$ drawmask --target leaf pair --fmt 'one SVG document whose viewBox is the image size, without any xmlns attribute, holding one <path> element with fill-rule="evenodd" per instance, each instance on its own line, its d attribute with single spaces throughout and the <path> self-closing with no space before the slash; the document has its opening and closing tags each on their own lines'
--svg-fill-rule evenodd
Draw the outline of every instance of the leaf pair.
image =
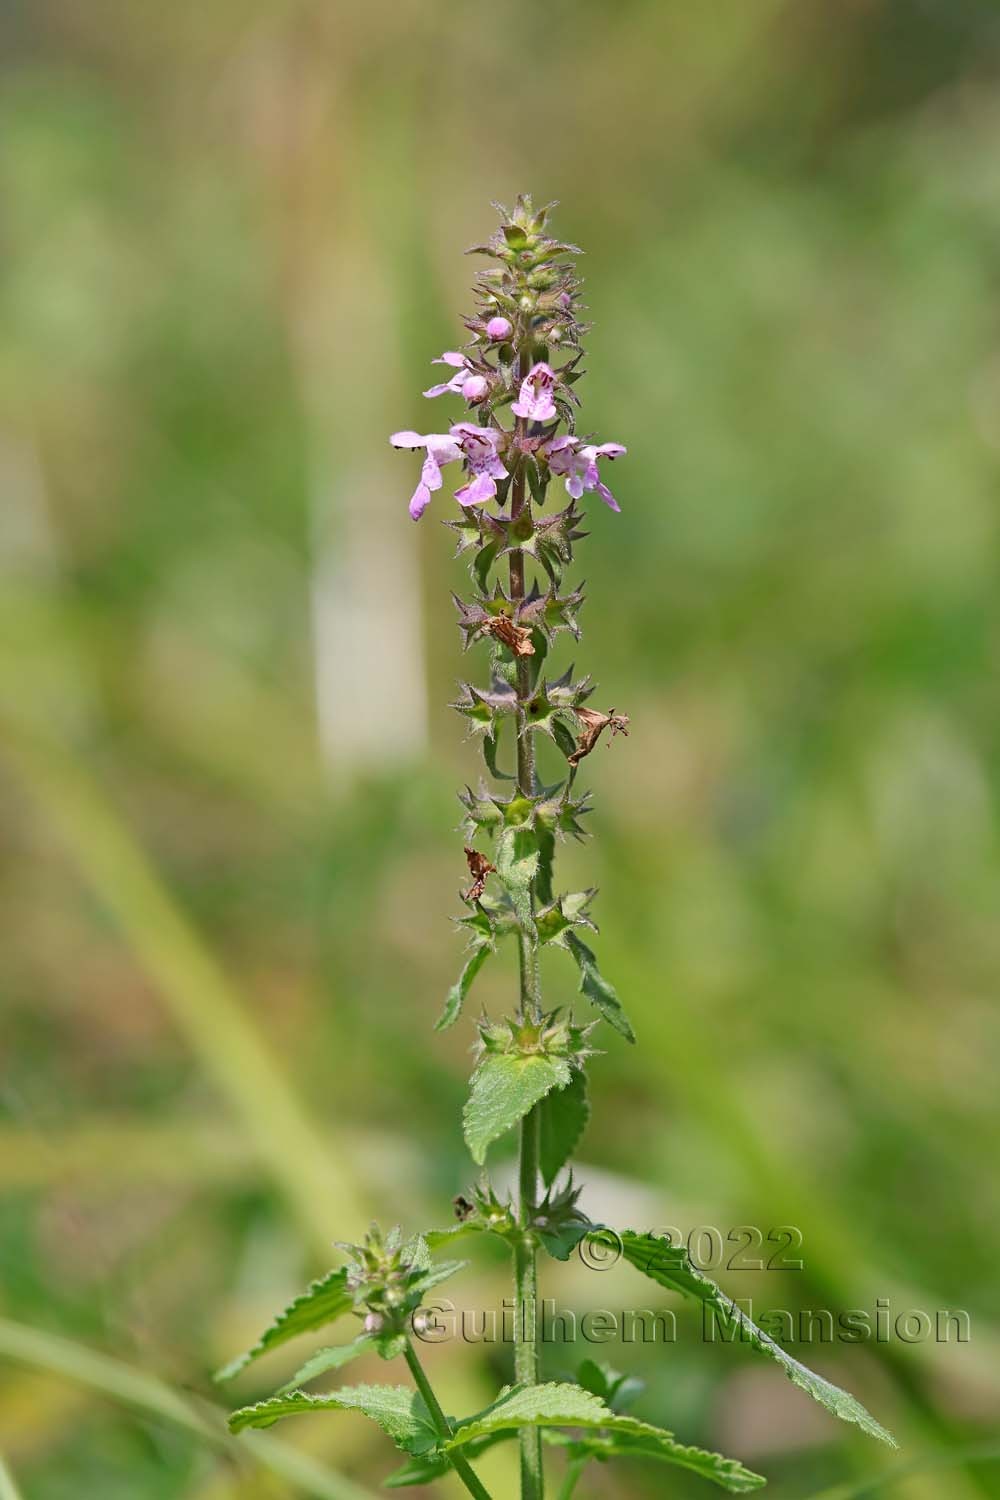
<svg viewBox="0 0 1000 1500">
<path fill-rule="evenodd" d="M 441 1445 L 427 1409 L 418 1394 L 400 1387 L 360 1386 L 318 1396 L 296 1390 L 239 1410 L 229 1419 L 232 1431 L 268 1426 L 288 1415 L 317 1410 L 355 1410 L 371 1418 L 412 1460 L 388 1480 L 389 1487 L 423 1484 L 445 1475 L 453 1455 L 461 1452 L 470 1457 L 530 1426 L 553 1433 L 572 1429 L 568 1443 L 575 1456 L 605 1460 L 618 1456 L 648 1457 L 688 1469 L 736 1494 L 758 1489 L 765 1481 L 734 1460 L 679 1443 L 670 1432 L 612 1410 L 598 1395 L 572 1383 L 550 1383 L 510 1388 L 482 1412 L 452 1425 L 453 1437 Z"/>
</svg>

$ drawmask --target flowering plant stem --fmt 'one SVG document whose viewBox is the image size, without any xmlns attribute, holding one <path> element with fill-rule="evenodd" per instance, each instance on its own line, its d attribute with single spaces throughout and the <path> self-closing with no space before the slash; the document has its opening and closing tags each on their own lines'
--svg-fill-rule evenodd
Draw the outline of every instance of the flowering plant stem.
<svg viewBox="0 0 1000 1500">
<path fill-rule="evenodd" d="M 416 1385 L 431 1416 L 435 1428 L 444 1442 L 448 1442 L 454 1434 L 413 1346 L 412 1341 L 407 1338 L 404 1350 L 404 1357 Z M 452 1457 L 452 1466 L 470 1494 L 478 1500 L 491 1500 L 491 1496 L 469 1465 L 466 1459 L 459 1452 Z"/>
<path fill-rule="evenodd" d="M 488 242 L 474 249 L 498 263 L 478 273 L 466 351 L 447 350 L 438 361 L 456 373 L 423 392 L 427 398 L 460 396 L 467 416 L 440 433 L 396 432 L 392 445 L 426 454 L 408 512 L 418 521 L 444 483 L 442 468 L 460 463 L 459 517 L 446 522 L 472 560 L 473 597 L 455 600 L 464 646 L 489 645 L 489 683 L 464 683 L 456 707 L 482 746 L 487 780 L 462 792 L 464 852 L 472 883 L 462 893 L 468 953 L 436 1028 L 453 1026 L 480 968 L 510 940 L 518 955 L 518 1004 L 503 1018 L 479 1017 L 476 1063 L 463 1116 L 465 1142 L 481 1174 L 474 1187 L 454 1200 L 457 1224 L 410 1238 L 373 1228 L 363 1245 L 347 1246 L 350 1263 L 328 1273 L 286 1308 L 252 1349 L 222 1372 L 228 1376 L 290 1338 L 354 1312 L 364 1329 L 352 1342 L 319 1350 L 275 1396 L 232 1414 L 234 1432 L 308 1410 L 362 1410 L 409 1456 L 388 1483 L 398 1487 L 428 1484 L 454 1470 L 472 1496 L 489 1497 L 468 1463 L 498 1441 L 519 1440 L 521 1500 L 544 1500 L 543 1429 L 554 1429 L 565 1472 L 559 1500 L 570 1500 L 585 1465 L 618 1457 L 643 1458 L 682 1467 L 736 1494 L 758 1489 L 765 1481 L 736 1460 L 679 1442 L 671 1432 L 624 1412 L 642 1384 L 590 1357 L 578 1361 L 574 1379 L 542 1377 L 537 1257 L 565 1261 L 592 1230 L 659 1286 L 697 1300 L 735 1336 L 778 1363 L 793 1382 L 836 1415 L 891 1443 L 889 1436 L 855 1399 L 794 1360 L 663 1236 L 592 1225 L 582 1211 L 570 1163 L 589 1118 L 587 1070 L 596 1020 L 580 1020 L 567 1008 L 542 1010 L 540 951 L 562 952 L 576 965 L 582 995 L 622 1038 L 636 1040 L 622 1005 L 580 930 L 596 930 L 589 909 L 594 890 L 558 892 L 553 882 L 557 840 L 583 836 L 590 795 L 576 791 L 580 766 L 598 744 L 629 732 L 627 715 L 586 706 L 594 688 L 589 677 L 545 676 L 542 669 L 564 631 L 578 641 L 582 592 L 564 580 L 583 532 L 581 500 L 593 492 L 615 513 L 620 509 L 599 468 L 627 451 L 620 442 L 593 443 L 575 432 L 584 333 L 573 247 L 548 235 L 548 211 L 521 197 Z M 411 1339 L 448 1336 L 426 1294 L 465 1264 L 433 1258 L 456 1239 L 485 1233 L 505 1240 L 514 1260 L 514 1379 L 486 1409 L 449 1424 L 422 1369 Z M 388 1361 L 403 1356 L 418 1388 L 364 1384 L 317 1392 L 302 1389 L 314 1377 L 372 1352 Z M 494 1190 L 486 1168 L 488 1152 L 516 1129 L 520 1138 L 516 1202 Z M 551 485 L 563 486 L 570 502 L 556 512 L 544 509 Z"/>
<path fill-rule="evenodd" d="M 519 1233 L 513 1244 L 516 1319 L 515 1378 L 519 1383 L 538 1384 L 539 1375 L 536 1316 L 538 1300 L 537 1251 L 532 1227 L 535 1216 L 539 1169 L 539 1106 L 535 1106 L 522 1120 L 520 1132 L 519 1179 Z M 517 784 L 519 792 L 530 799 L 535 793 L 534 743 L 527 726 L 525 705 L 531 695 L 530 658 L 518 657 L 516 671 L 517 695 Z M 519 933 L 519 1019 L 539 1025 L 542 1015 L 537 947 L 526 933 Z M 520 1432 L 521 1500 L 542 1500 L 544 1489 L 541 1430 L 527 1426 Z M 525 599 L 524 554 L 519 549 L 510 554 L 509 589 L 512 608 L 516 611 Z M 511 487 L 511 521 L 522 517 L 526 503 L 524 468 L 515 473 Z M 518 372 L 522 382 L 529 370 L 527 353 L 520 354 Z M 524 439 L 527 424 L 522 417 L 515 422 L 515 441 Z M 529 885 L 530 908 L 535 911 L 535 879 Z"/>
</svg>

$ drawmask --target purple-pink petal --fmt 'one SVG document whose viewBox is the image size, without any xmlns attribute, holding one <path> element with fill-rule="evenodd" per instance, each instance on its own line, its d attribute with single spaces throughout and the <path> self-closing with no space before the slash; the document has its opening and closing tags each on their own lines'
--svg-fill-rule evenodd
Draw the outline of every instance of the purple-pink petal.
<svg viewBox="0 0 1000 1500">
<path fill-rule="evenodd" d="M 390 438 L 391 445 L 400 449 L 412 449 L 425 446 L 426 438 L 422 435 L 410 430 L 404 430 L 394 433 Z"/>
<path fill-rule="evenodd" d="M 595 487 L 602 500 L 609 506 L 612 511 L 620 513 L 621 508 L 613 495 L 606 485 L 599 481 Z"/>
<path fill-rule="evenodd" d="M 409 503 L 409 514 L 414 521 L 419 520 L 431 499 L 431 493 L 427 486 L 421 482 L 415 490 Z"/>
<path fill-rule="evenodd" d="M 490 318 L 486 326 L 487 335 L 491 340 L 499 341 L 507 338 L 512 331 L 512 325 L 508 319 L 501 316 Z"/>
<path fill-rule="evenodd" d="M 475 474 L 471 481 L 457 491 L 455 497 L 459 504 L 466 507 L 484 503 L 496 496 L 497 488 L 495 479 L 487 473 L 481 472 Z"/>
<path fill-rule="evenodd" d="M 545 422 L 553 420 L 557 414 L 551 393 L 555 383 L 555 374 L 549 365 L 539 361 L 529 372 L 521 384 L 517 401 L 513 403 L 511 409 L 515 416 L 530 420 Z"/>
</svg>

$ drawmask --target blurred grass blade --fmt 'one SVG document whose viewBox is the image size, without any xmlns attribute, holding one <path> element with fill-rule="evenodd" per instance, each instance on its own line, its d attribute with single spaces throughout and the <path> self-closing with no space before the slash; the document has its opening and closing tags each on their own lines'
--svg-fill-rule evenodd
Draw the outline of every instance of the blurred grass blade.
<svg viewBox="0 0 1000 1500">
<path fill-rule="evenodd" d="M 0 1355 L 53 1373 L 183 1429 L 237 1457 L 239 1451 L 248 1451 L 259 1464 L 298 1486 L 302 1493 L 324 1500 L 372 1500 L 371 1492 L 336 1474 L 311 1457 L 274 1438 L 257 1434 L 242 1440 L 237 1450 L 228 1434 L 225 1413 L 205 1401 L 188 1398 L 158 1378 L 69 1339 L 8 1320 L 0 1319 Z M 0 1500 L 19 1500 L 18 1493 L 0 1463 Z"/>
<path fill-rule="evenodd" d="M 22 1500 L 21 1494 L 10 1471 L 6 1465 L 2 1457 L 0 1457 L 0 1500 Z"/>
<path fill-rule="evenodd" d="M 3 748 L 16 771 L 58 831 L 95 894 L 112 913 L 140 963 L 153 980 L 204 1070 L 240 1119 L 260 1158 L 295 1210 L 316 1251 L 326 1260 L 330 1241 L 360 1232 L 368 1218 L 355 1184 L 345 1169 L 346 1153 L 338 1153 L 316 1132 L 252 1023 L 231 984 L 176 903 L 147 856 L 92 780 L 56 741 L 2 718 Z"/>
<path fill-rule="evenodd" d="M 910 1478 L 937 1469 L 955 1467 L 1000 1460 L 1000 1436 L 994 1440 L 943 1451 L 933 1452 L 893 1466 L 876 1475 L 860 1481 L 840 1484 L 813 1495 L 810 1500 L 861 1500 L 865 1497 L 889 1488 Z"/>
</svg>

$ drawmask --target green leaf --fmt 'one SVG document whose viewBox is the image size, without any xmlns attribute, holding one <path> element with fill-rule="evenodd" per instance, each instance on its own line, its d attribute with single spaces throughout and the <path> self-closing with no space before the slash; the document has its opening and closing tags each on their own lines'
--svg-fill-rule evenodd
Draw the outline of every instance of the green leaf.
<svg viewBox="0 0 1000 1500">
<path fill-rule="evenodd" d="M 624 1257 L 637 1269 L 662 1286 L 696 1298 L 721 1317 L 743 1341 L 776 1361 L 792 1382 L 811 1396 L 835 1416 L 857 1425 L 869 1435 L 896 1448 L 895 1440 L 854 1397 L 815 1373 L 793 1358 L 777 1343 L 765 1333 L 708 1277 L 693 1267 L 684 1248 L 672 1246 L 665 1238 L 623 1230 L 620 1236 Z"/>
<path fill-rule="evenodd" d="M 501 727 L 501 721 L 497 720 L 493 723 L 492 732 L 485 734 L 483 741 L 483 754 L 485 763 L 491 775 L 498 780 L 516 780 L 515 773 L 505 773 L 499 767 L 497 760 Z"/>
<path fill-rule="evenodd" d="M 501 1053 L 485 1056 L 472 1078 L 471 1091 L 463 1115 L 465 1138 L 474 1161 L 482 1166 L 489 1145 L 513 1126 L 553 1089 L 565 1087 L 570 1082 L 570 1066 L 564 1059 L 511 1053 Z"/>
<path fill-rule="evenodd" d="M 407 1287 L 407 1303 L 416 1308 L 426 1292 L 466 1267 L 469 1263 L 465 1261 L 445 1261 L 430 1265 L 419 1275 L 410 1278 Z"/>
<path fill-rule="evenodd" d="M 540 903 L 547 904 L 553 900 L 553 883 L 555 848 L 555 836 L 552 830 L 539 822 L 536 833 L 539 855 L 539 861 L 536 876 L 536 893 Z"/>
<path fill-rule="evenodd" d="M 574 1384 L 559 1382 L 506 1388 L 495 1402 L 475 1416 L 461 1423 L 453 1438 L 444 1448 L 449 1451 L 502 1430 L 518 1429 L 528 1426 L 601 1426 L 604 1419 L 612 1419 L 613 1415 L 599 1398 Z"/>
<path fill-rule="evenodd" d="M 566 932 L 565 943 L 580 968 L 580 989 L 600 1011 L 605 1020 L 631 1042 L 635 1042 L 635 1036 L 615 989 L 600 973 L 595 954 L 574 932 Z"/>
<path fill-rule="evenodd" d="M 362 1334 L 347 1344 L 322 1348 L 315 1352 L 299 1369 L 292 1378 L 278 1390 L 277 1395 L 283 1395 L 297 1390 L 308 1381 L 331 1370 L 338 1369 L 352 1360 L 376 1349 L 378 1343 L 373 1335 Z"/>
<path fill-rule="evenodd" d="M 539 1107 L 540 1143 L 540 1168 L 545 1185 L 549 1187 L 573 1152 L 589 1121 L 590 1109 L 587 1093 L 586 1074 L 581 1070 L 575 1070 L 567 1087 L 549 1092 Z"/>
<path fill-rule="evenodd" d="M 531 885 L 538 869 L 539 855 L 537 839 L 532 829 L 521 826 L 509 826 L 498 837 L 496 848 L 496 864 L 498 876 L 510 896 L 514 909 L 522 928 L 530 931 L 534 930 Z"/>
<path fill-rule="evenodd" d="M 444 1451 L 451 1451 L 497 1433 L 527 1427 L 593 1429 L 594 1436 L 575 1437 L 570 1444 L 575 1454 L 586 1457 L 642 1456 L 655 1458 L 689 1469 L 733 1492 L 747 1492 L 761 1487 L 766 1481 L 734 1460 L 678 1443 L 671 1433 L 631 1417 L 615 1414 L 598 1396 L 574 1384 L 550 1383 L 507 1390 L 491 1407 L 461 1424 Z"/>
<path fill-rule="evenodd" d="M 485 1232 L 486 1226 L 477 1218 L 471 1218 L 465 1222 L 457 1223 L 444 1230 L 436 1230 L 428 1231 L 425 1236 L 426 1241 L 431 1249 L 436 1249 L 451 1242 L 456 1239 Z"/>
<path fill-rule="evenodd" d="M 628 1457 L 654 1459 L 687 1469 L 733 1493 L 747 1493 L 761 1488 L 767 1483 L 764 1477 L 746 1468 L 738 1461 L 713 1452 L 680 1443 L 671 1433 L 627 1416 L 614 1416 L 606 1434 L 575 1441 L 570 1445 L 575 1456 L 595 1458 L 600 1461 Z"/>
<path fill-rule="evenodd" d="M 333 1321 L 352 1309 L 353 1296 L 347 1285 L 347 1267 L 340 1267 L 327 1273 L 324 1277 L 312 1283 L 308 1289 L 283 1310 L 251 1349 L 232 1361 L 215 1375 L 215 1379 L 221 1382 L 233 1377 L 253 1361 L 289 1340 L 301 1334 L 311 1332 Z"/>
<path fill-rule="evenodd" d="M 430 1414 L 418 1392 L 402 1387 L 364 1385 L 356 1387 L 344 1387 L 334 1393 L 313 1395 L 302 1391 L 276 1396 L 236 1411 L 229 1418 L 230 1429 L 234 1434 L 249 1428 L 266 1428 L 287 1416 L 305 1412 L 329 1410 L 358 1411 L 373 1420 L 402 1449 L 415 1455 L 436 1447 L 438 1439 Z"/>
<path fill-rule="evenodd" d="M 605 1362 L 586 1358 L 578 1365 L 576 1373 L 577 1383 L 601 1398 L 616 1412 L 631 1404 L 642 1392 L 646 1384 L 640 1379 L 623 1374 Z"/>
<path fill-rule="evenodd" d="M 473 981 L 493 949 L 491 941 L 481 941 L 476 943 L 462 970 L 458 980 L 449 990 L 443 1011 L 435 1025 L 435 1030 L 441 1031 L 451 1026 L 459 1017 L 466 997 Z"/>
<path fill-rule="evenodd" d="M 452 1467 L 449 1456 L 438 1449 L 409 1459 L 383 1482 L 384 1488 L 396 1488 L 428 1484 L 444 1476 Z M 505 1430 L 466 1445 L 463 1450 L 466 1458 L 472 1460 L 497 1443 L 512 1439 L 516 1434 Z"/>
</svg>

